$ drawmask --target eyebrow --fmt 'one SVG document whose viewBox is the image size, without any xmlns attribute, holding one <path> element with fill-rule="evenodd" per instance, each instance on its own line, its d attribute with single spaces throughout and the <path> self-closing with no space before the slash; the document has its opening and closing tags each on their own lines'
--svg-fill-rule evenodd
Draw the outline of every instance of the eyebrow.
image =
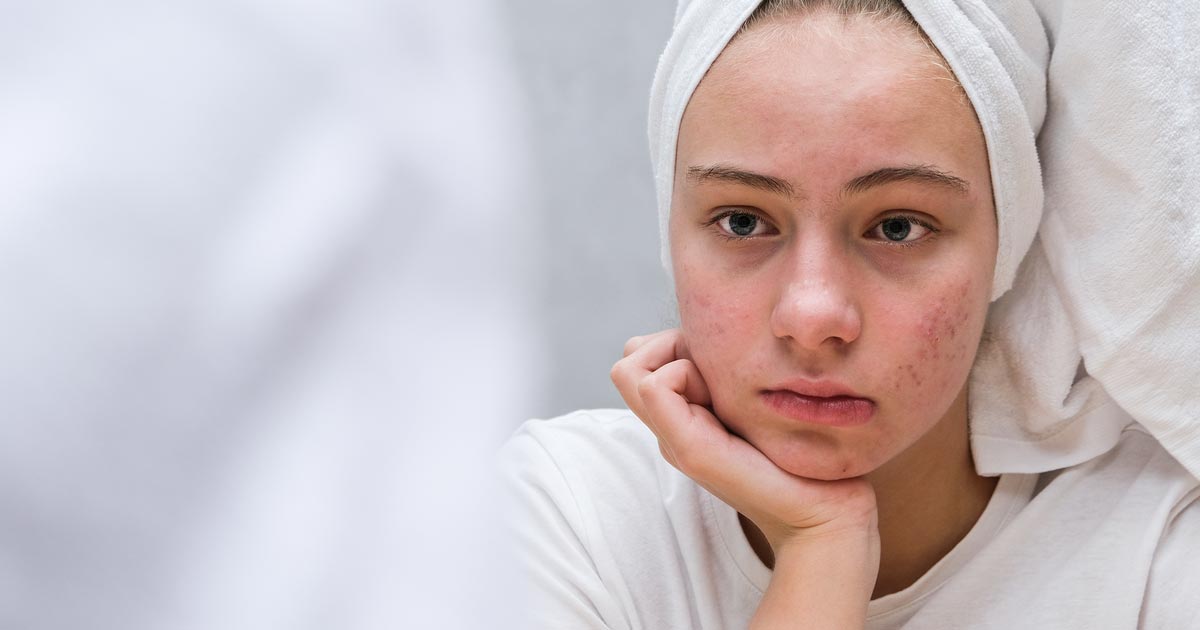
<svg viewBox="0 0 1200 630">
<path fill-rule="evenodd" d="M 688 177 L 700 182 L 713 181 L 718 181 L 738 184 L 789 197 L 795 197 L 795 191 L 791 184 L 783 179 L 719 164 L 711 166 L 689 166 L 687 173 Z"/>
<path fill-rule="evenodd" d="M 929 184 L 949 189 L 962 194 L 969 193 L 969 185 L 967 181 L 930 165 L 908 165 L 904 166 L 881 168 L 853 179 L 843 187 L 843 194 L 861 193 L 873 188 L 893 183 L 910 182 Z M 734 183 L 789 197 L 796 197 L 796 189 L 786 180 L 772 176 L 736 168 L 728 165 L 719 164 L 711 166 L 690 166 L 687 171 L 688 177 L 699 182 L 714 181 Z"/>
<path fill-rule="evenodd" d="M 898 182 L 911 182 L 929 184 L 949 189 L 962 194 L 969 193 L 969 186 L 967 181 L 930 165 L 910 165 L 898 167 L 885 167 L 853 179 L 844 186 L 843 191 L 848 194 L 859 193 L 875 187 Z"/>
</svg>

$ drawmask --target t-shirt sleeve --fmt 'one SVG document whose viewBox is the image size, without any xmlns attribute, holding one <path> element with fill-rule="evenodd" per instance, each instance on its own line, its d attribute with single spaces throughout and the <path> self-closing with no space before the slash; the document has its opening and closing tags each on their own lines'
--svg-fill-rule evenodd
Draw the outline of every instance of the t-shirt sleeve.
<svg viewBox="0 0 1200 630">
<path fill-rule="evenodd" d="M 1140 630 L 1172 630 L 1184 628 L 1200 628 L 1200 487 L 1185 496 L 1160 542 L 1152 562 L 1139 625 Z"/>
<path fill-rule="evenodd" d="M 516 541 L 518 558 L 524 570 L 529 601 L 529 617 L 535 628 L 623 629 L 627 627 L 616 600 L 607 590 L 588 551 L 587 525 L 566 478 L 552 454 L 528 431 L 522 428 L 511 438 L 501 451 L 501 465 L 510 493 L 510 529 Z"/>
</svg>

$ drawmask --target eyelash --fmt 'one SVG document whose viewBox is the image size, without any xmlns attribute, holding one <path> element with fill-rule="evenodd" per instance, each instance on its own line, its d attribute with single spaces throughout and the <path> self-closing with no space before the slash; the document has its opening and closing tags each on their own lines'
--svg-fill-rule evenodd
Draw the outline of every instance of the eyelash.
<svg viewBox="0 0 1200 630">
<path fill-rule="evenodd" d="M 899 242 L 883 239 L 883 241 L 892 246 L 899 246 L 908 248 L 920 245 L 933 238 L 941 231 L 935 227 L 931 223 L 911 214 L 894 214 L 882 218 L 871 226 L 867 233 L 872 232 L 886 221 L 899 218 L 907 220 L 928 230 L 930 235 L 917 241 L 905 242 Z"/>
<path fill-rule="evenodd" d="M 759 221 L 769 226 L 772 224 L 764 218 L 758 213 L 745 209 L 736 209 L 723 212 L 703 223 L 704 227 L 713 228 L 717 235 L 728 242 L 743 242 L 760 237 L 746 236 L 732 236 L 726 233 L 716 225 L 721 221 L 730 216 L 743 214 L 753 216 Z"/>
<path fill-rule="evenodd" d="M 882 218 L 871 226 L 867 231 L 867 234 L 875 230 L 887 220 L 899 218 L 907 220 L 928 230 L 931 235 L 916 241 L 906 242 L 900 242 L 883 239 L 889 246 L 899 246 L 909 248 L 920 245 L 936 236 L 941 231 L 927 221 L 911 214 L 894 214 Z M 768 225 L 772 224 L 759 214 L 745 209 L 738 209 L 723 212 L 703 223 L 704 227 L 714 228 L 721 220 L 733 215 L 742 214 L 754 216 L 758 220 Z M 743 237 L 729 235 L 717 227 L 715 231 L 718 236 L 728 242 L 744 242 L 758 237 L 747 236 Z"/>
</svg>

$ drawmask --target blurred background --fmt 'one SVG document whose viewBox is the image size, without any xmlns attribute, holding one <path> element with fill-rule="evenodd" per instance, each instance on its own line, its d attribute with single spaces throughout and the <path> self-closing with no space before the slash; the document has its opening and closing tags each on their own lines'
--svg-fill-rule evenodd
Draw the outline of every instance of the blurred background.
<svg viewBox="0 0 1200 630">
<path fill-rule="evenodd" d="M 50 1 L 0 6 L 0 628 L 520 628 L 520 607 L 501 530 L 492 452 L 522 419 L 621 404 L 606 375 L 627 337 L 671 325 L 673 308 L 659 263 L 656 215 L 644 127 L 648 87 L 675 8 L 670 2 L 328 0 Z"/>
<path fill-rule="evenodd" d="M 545 417 L 583 407 L 624 406 L 607 377 L 627 338 L 675 325 L 673 296 L 660 262 L 656 203 L 646 134 L 647 104 L 656 61 L 670 34 L 675 5 L 672 0 L 606 2 L 510 0 L 505 5 L 514 44 L 516 65 L 533 131 L 529 134 L 540 196 L 537 206 L 544 230 L 545 264 L 538 276 L 542 285 L 537 304 L 547 337 L 550 373 L 536 411 Z"/>
</svg>

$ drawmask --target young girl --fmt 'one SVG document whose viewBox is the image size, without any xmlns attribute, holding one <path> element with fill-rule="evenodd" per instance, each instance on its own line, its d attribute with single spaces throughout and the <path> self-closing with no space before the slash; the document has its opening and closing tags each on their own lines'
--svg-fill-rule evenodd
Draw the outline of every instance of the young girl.
<svg viewBox="0 0 1200 630">
<path fill-rule="evenodd" d="M 1038 224 L 1019 185 L 1039 176 L 1032 138 L 1041 119 L 1036 82 L 982 82 L 972 74 L 1009 70 L 958 49 L 952 65 L 901 3 L 883 0 L 699 2 L 682 13 L 656 80 L 651 129 L 681 327 L 631 339 L 611 376 L 631 410 L 589 411 L 523 425 L 504 453 L 523 511 L 519 526 L 534 593 L 533 613 L 543 628 L 1200 628 L 1200 573 L 1190 565 L 1200 551 L 1200 483 L 1146 430 L 1114 406 L 1094 403 L 1104 392 L 1081 370 L 1070 379 L 1093 400 L 1025 447 L 982 424 L 981 417 L 1029 424 L 1038 416 L 999 402 L 1024 392 L 996 373 L 1037 374 L 1004 362 L 1005 316 L 993 302 L 1011 288 L 1018 299 L 1039 285 L 1019 264 Z M 1029 146 L 1006 139 L 1024 124 Z M 1010 23 L 1037 18 L 1011 9 Z M 995 115 L 1006 106 L 1026 118 Z"/>
</svg>

